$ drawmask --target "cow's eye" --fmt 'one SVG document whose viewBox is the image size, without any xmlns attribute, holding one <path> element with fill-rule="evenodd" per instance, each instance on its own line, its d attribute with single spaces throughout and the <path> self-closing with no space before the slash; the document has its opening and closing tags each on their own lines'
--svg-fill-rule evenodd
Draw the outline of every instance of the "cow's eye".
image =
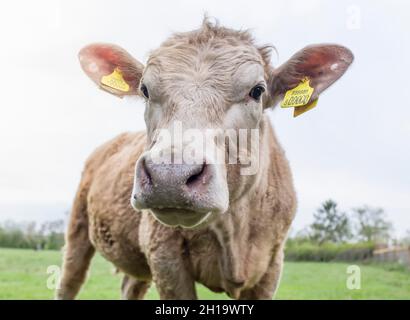
<svg viewBox="0 0 410 320">
<path fill-rule="evenodd" d="M 145 84 L 142 84 L 140 88 L 141 91 L 146 98 L 149 99 L 149 93 L 147 88 Z"/>
<path fill-rule="evenodd" d="M 265 92 L 265 88 L 261 85 L 256 85 L 258 86 L 253 87 L 249 93 L 249 96 L 254 99 L 258 101 L 260 100 L 261 95 Z"/>
</svg>

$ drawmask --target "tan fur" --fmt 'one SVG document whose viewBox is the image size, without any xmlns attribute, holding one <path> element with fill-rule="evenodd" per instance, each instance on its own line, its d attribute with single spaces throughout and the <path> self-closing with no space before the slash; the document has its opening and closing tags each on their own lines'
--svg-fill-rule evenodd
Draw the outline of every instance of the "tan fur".
<svg viewBox="0 0 410 320">
<path fill-rule="evenodd" d="M 284 242 L 296 209 L 296 199 L 289 167 L 283 151 L 278 142 L 267 117 L 263 115 L 257 123 L 260 141 L 259 170 L 256 175 L 246 177 L 239 175 L 239 165 L 228 165 L 229 210 L 216 218 L 204 228 L 191 230 L 166 226 L 155 220 L 148 210 L 137 212 L 130 205 L 135 163 L 152 140 L 151 133 L 125 133 L 98 148 L 87 161 L 72 212 L 68 233 L 61 289 L 57 293 L 57 297 L 64 299 L 74 298 L 83 282 L 94 248 L 127 275 L 123 284 L 123 298 L 142 298 L 151 280 L 155 283 L 162 299 L 196 299 L 195 281 L 200 282 L 212 290 L 225 293 L 236 299 L 271 299 L 277 287 L 282 269 Z M 190 69 L 200 54 L 225 51 L 227 61 L 255 60 L 269 73 L 269 54 L 266 47 L 257 48 L 248 33 L 213 27 L 205 23 L 203 29 L 187 34 L 177 34 L 152 53 L 147 67 L 166 69 L 171 74 Z M 202 88 L 207 88 L 207 79 L 220 79 L 221 92 L 226 81 L 239 65 L 225 64 L 199 80 Z M 201 94 L 201 90 L 192 92 L 199 95 L 196 100 L 205 106 L 207 101 L 223 108 L 235 97 Z M 223 110 L 208 108 L 206 119 L 217 127 Z M 167 54 L 181 57 L 177 65 L 167 65 Z M 165 90 L 174 94 L 172 84 L 171 80 L 165 84 Z M 176 104 L 181 105 L 180 96 L 187 97 L 182 93 L 171 100 Z M 242 51 L 226 50 L 229 46 L 239 47 Z M 199 68 L 209 64 L 197 62 Z M 269 104 L 269 99 L 265 96 L 264 105 Z M 175 117 L 175 113 L 170 112 L 169 117 Z M 196 51 L 189 55 L 190 50 Z"/>
<path fill-rule="evenodd" d="M 289 167 L 282 150 L 275 137 L 266 117 L 263 122 L 264 130 L 262 153 L 264 169 L 260 171 L 257 185 L 246 191 L 244 196 L 231 204 L 228 212 L 205 229 L 192 231 L 172 228 L 160 224 L 147 212 L 136 213 L 129 204 L 135 162 L 144 149 L 145 143 L 145 135 L 141 133 L 135 134 L 123 134 L 96 150 L 87 162 L 80 186 L 72 214 L 67 239 L 67 249 L 60 298 L 73 298 L 81 286 L 90 258 L 91 244 L 106 258 L 127 274 L 144 282 L 154 279 L 162 298 L 195 298 L 193 287 L 194 279 L 215 291 L 224 291 L 234 298 L 271 298 L 277 286 L 282 268 L 283 246 L 287 232 L 294 215 L 296 202 Z"/>
</svg>

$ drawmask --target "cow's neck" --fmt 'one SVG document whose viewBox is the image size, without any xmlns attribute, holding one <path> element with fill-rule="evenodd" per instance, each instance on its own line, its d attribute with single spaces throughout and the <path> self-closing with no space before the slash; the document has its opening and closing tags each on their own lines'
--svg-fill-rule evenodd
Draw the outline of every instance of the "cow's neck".
<svg viewBox="0 0 410 320">
<path fill-rule="evenodd" d="M 269 153 L 269 139 L 272 134 L 269 120 L 265 117 L 261 124 L 260 137 L 260 162 L 259 169 L 256 175 L 254 186 L 238 200 L 231 204 L 228 212 L 219 220 L 212 224 L 211 229 L 215 232 L 222 249 L 222 253 L 220 261 L 222 274 L 224 278 L 226 289 L 230 292 L 233 297 L 239 294 L 240 288 L 256 274 L 262 274 L 264 270 L 256 270 L 255 268 L 262 269 L 267 268 L 271 255 L 269 253 L 272 249 L 273 241 L 267 241 L 272 235 L 271 224 L 267 222 L 271 220 L 270 211 L 265 208 L 265 203 L 264 199 L 270 186 L 268 182 L 271 157 L 265 153 Z"/>
</svg>

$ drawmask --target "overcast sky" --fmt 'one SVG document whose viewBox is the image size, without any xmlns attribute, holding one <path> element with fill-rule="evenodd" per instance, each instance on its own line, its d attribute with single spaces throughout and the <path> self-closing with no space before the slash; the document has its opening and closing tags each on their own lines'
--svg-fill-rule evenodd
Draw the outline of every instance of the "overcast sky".
<svg viewBox="0 0 410 320">
<path fill-rule="evenodd" d="M 97 89 L 82 72 L 77 61 L 77 53 L 81 47 L 91 42 L 113 42 L 125 48 L 142 62 L 146 61 L 149 51 L 155 48 L 174 31 L 187 31 L 199 26 L 205 12 L 219 19 L 222 24 L 234 28 L 251 28 L 259 44 L 271 43 L 276 46 L 279 56 L 273 55 L 272 62 L 277 67 L 296 51 L 311 43 L 334 42 L 348 46 L 355 54 L 355 63 L 342 79 L 322 95 L 315 109 L 294 120 L 290 110 L 278 108 L 268 113 L 290 161 L 299 201 L 295 230 L 311 222 L 313 210 L 325 199 L 332 198 L 345 210 L 364 204 L 383 207 L 400 235 L 410 228 L 410 87 L 409 75 L 410 67 L 410 6 L 407 1 L 251 1 L 188 1 L 85 1 L 1 1 L 0 6 L 0 147 L 0 219 L 35 220 L 58 218 L 70 207 L 85 159 L 96 146 L 124 131 L 144 129 L 143 102 L 136 99 L 120 100 Z"/>
</svg>

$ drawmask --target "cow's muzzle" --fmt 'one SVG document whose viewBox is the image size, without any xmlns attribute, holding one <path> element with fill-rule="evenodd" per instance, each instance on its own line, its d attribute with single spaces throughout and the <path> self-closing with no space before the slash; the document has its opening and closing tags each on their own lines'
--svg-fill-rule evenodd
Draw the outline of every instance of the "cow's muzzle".
<svg viewBox="0 0 410 320">
<path fill-rule="evenodd" d="M 155 163 L 151 158 L 147 152 L 137 161 L 133 193 L 131 200 L 132 206 L 136 209 L 150 209 L 156 218 L 164 224 L 172 226 L 193 227 L 201 225 L 211 217 L 214 213 L 222 213 L 226 211 L 228 206 L 228 201 L 226 179 L 222 179 L 217 166 L 204 162 L 200 164 L 171 164 Z"/>
</svg>

